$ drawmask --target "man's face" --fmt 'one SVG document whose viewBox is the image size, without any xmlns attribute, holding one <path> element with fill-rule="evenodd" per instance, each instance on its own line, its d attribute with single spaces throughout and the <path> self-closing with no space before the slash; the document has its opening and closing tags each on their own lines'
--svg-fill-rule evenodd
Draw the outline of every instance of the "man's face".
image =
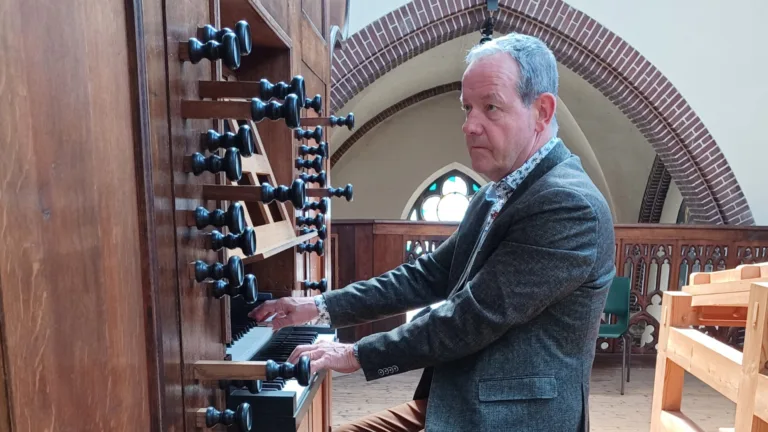
<svg viewBox="0 0 768 432">
<path fill-rule="evenodd" d="M 462 102 L 466 117 L 463 128 L 472 163 L 472 168 L 494 181 L 499 180 L 518 167 L 532 154 L 537 139 L 544 132 L 549 122 L 541 118 L 546 110 L 542 111 L 539 99 L 529 107 L 525 107 L 517 92 L 519 68 L 515 60 L 506 53 L 499 53 L 475 60 L 465 71 L 462 82 Z"/>
</svg>

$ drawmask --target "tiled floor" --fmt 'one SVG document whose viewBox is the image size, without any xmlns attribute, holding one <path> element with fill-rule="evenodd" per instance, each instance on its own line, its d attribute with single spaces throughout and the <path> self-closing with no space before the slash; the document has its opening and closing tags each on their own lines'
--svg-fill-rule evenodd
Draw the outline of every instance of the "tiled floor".
<svg viewBox="0 0 768 432">
<path fill-rule="evenodd" d="M 648 432 L 650 422 L 650 409 L 653 391 L 654 371 L 652 367 L 632 367 L 631 382 L 625 384 L 625 394 L 620 396 L 619 387 L 620 368 L 597 364 L 593 370 L 590 401 L 592 432 L 616 431 L 629 432 Z M 333 425 L 339 425 L 370 413 L 410 400 L 422 371 L 414 371 L 367 383 L 359 371 L 353 374 L 333 376 Z M 735 404 L 689 374 L 685 376 L 682 411 L 706 431 L 718 431 L 718 427 L 733 427 Z"/>
</svg>

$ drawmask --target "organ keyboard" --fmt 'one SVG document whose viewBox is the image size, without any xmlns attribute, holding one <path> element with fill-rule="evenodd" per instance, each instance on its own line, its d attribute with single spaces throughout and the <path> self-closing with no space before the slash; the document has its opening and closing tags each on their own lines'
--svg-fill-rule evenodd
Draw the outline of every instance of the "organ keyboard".
<svg viewBox="0 0 768 432">
<path fill-rule="evenodd" d="M 242 388 L 246 386 L 229 386 L 226 398 L 226 407 L 233 410 L 245 402 L 250 405 L 252 415 L 260 417 L 259 432 L 280 432 L 296 430 L 314 394 L 318 391 L 318 375 L 313 375 L 308 386 L 302 386 L 294 379 L 278 379 L 251 384 L 252 389 Z M 305 326 L 287 327 L 274 332 L 271 327 L 253 326 L 244 330 L 240 337 L 227 348 L 227 354 L 232 356 L 232 360 L 241 360 L 286 362 L 291 353 L 296 346 L 315 343 L 322 340 L 336 341 L 335 329 L 321 326 Z"/>
</svg>

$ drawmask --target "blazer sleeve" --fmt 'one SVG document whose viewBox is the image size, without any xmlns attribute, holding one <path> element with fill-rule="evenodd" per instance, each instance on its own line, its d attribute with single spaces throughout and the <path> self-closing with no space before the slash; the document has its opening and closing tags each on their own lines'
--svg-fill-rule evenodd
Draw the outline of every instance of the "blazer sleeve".
<svg viewBox="0 0 768 432">
<path fill-rule="evenodd" d="M 450 291 L 448 284 L 449 271 L 456 243 L 458 229 L 432 253 L 420 256 L 414 263 L 403 264 L 377 277 L 353 283 L 339 290 L 333 290 L 323 294 L 332 326 L 338 328 L 376 320 L 429 305 L 445 299 Z"/>
<path fill-rule="evenodd" d="M 522 325 L 537 316 L 549 305 L 559 301 L 574 291 L 587 280 L 596 261 L 598 218 L 590 203 L 579 192 L 563 189 L 548 189 L 531 200 L 530 210 L 508 229 L 504 239 L 470 281 L 444 303 L 427 314 L 390 331 L 367 336 L 358 341 L 358 356 L 367 381 L 457 359 L 475 353 L 493 342 L 514 326 Z"/>
</svg>

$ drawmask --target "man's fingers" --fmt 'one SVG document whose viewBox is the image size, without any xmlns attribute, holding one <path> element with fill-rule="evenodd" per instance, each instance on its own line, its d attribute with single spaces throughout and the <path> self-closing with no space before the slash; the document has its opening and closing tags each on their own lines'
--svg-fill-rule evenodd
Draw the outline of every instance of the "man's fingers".
<svg viewBox="0 0 768 432">
<path fill-rule="evenodd" d="M 275 300 L 268 300 L 251 311 L 248 316 L 257 322 L 261 322 L 269 316 L 276 312 L 281 310 L 279 303 Z"/>
<path fill-rule="evenodd" d="M 288 363 L 297 363 L 299 357 L 306 352 L 316 349 L 316 345 L 298 345 L 293 351 L 287 360 Z"/>
<path fill-rule="evenodd" d="M 328 366 L 328 356 L 323 356 L 321 357 L 315 361 L 311 361 L 310 364 L 310 375 L 314 374 L 324 369 Z"/>
</svg>

